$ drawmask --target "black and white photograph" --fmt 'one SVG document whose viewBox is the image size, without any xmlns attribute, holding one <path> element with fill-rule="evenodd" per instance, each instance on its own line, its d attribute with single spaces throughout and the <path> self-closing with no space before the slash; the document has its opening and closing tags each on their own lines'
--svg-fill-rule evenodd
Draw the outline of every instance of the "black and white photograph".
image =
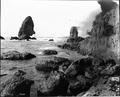
<svg viewBox="0 0 120 97">
<path fill-rule="evenodd" d="M 105 97 L 115 96 L 120 97 L 120 35 L 119 26 L 120 28 L 119 19 L 119 0 L 1 0 L 0 7 L 1 12 L 0 13 L 0 78 L 0 97 L 59 97 L 92 97 L 96 96 L 101 97 Z"/>
</svg>

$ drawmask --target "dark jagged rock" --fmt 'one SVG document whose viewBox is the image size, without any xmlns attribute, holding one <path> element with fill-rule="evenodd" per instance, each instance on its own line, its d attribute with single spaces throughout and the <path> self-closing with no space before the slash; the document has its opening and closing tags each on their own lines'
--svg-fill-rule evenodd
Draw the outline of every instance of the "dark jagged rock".
<svg viewBox="0 0 120 97">
<path fill-rule="evenodd" d="M 1 36 L 0 35 L 0 39 L 4 40 L 5 38 Z"/>
<path fill-rule="evenodd" d="M 43 55 L 55 55 L 59 53 L 55 50 L 44 50 L 43 53 Z"/>
<path fill-rule="evenodd" d="M 60 75 L 60 73 L 56 71 L 52 72 L 51 72 L 48 78 L 44 79 L 45 80 L 41 82 L 38 87 L 38 92 L 37 90 L 38 97 L 41 96 L 60 96 L 58 95 L 62 96 L 66 96 L 67 93 L 68 83 L 62 75 Z"/>
<path fill-rule="evenodd" d="M 70 38 L 77 38 L 78 36 L 78 34 L 77 27 L 73 26 L 70 31 Z"/>
<path fill-rule="evenodd" d="M 33 58 L 37 57 L 36 56 L 32 54 L 27 52 L 21 53 L 17 51 L 9 51 L 5 53 L 2 53 L 1 57 L 0 58 L 2 60 L 27 60 Z"/>
<path fill-rule="evenodd" d="M 25 78 L 24 75 L 27 74 L 23 71 L 21 70 L 17 70 L 19 71 L 17 72 L 12 76 L 14 77 L 12 77 L 2 84 L 1 91 L 0 90 L 1 94 L 1 97 L 30 97 L 30 91 L 31 85 L 35 82 L 31 80 Z"/>
<path fill-rule="evenodd" d="M 10 40 L 19 40 L 19 39 L 16 35 L 15 37 L 11 37 Z"/>
<path fill-rule="evenodd" d="M 35 66 L 36 70 L 39 71 L 49 72 L 53 70 L 57 70 L 64 71 L 65 67 L 67 68 L 71 63 L 71 61 L 66 58 L 56 57 L 55 57 L 51 60 L 49 60 L 41 62 Z M 62 67 L 59 67 L 60 66 Z"/>
<path fill-rule="evenodd" d="M 49 41 L 54 41 L 54 39 L 49 39 Z"/>
<path fill-rule="evenodd" d="M 31 16 L 30 16 L 26 17 L 26 18 L 23 22 L 18 34 L 19 39 L 21 40 L 25 39 L 29 40 L 30 39 L 30 35 L 31 37 L 34 33 L 35 35 L 34 28 L 34 24 Z"/>
</svg>

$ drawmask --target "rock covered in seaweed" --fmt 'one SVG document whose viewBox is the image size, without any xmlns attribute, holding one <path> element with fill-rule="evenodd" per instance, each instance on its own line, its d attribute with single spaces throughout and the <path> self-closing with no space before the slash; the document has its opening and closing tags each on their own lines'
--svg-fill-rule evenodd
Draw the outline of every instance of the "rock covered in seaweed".
<svg viewBox="0 0 120 97">
<path fill-rule="evenodd" d="M 34 28 L 34 24 L 31 16 L 27 16 L 29 17 L 26 17 L 22 24 L 22 25 L 19 31 L 18 36 L 20 40 L 25 39 L 30 39 L 30 35 L 31 37 L 34 33 L 35 35 Z"/>
</svg>

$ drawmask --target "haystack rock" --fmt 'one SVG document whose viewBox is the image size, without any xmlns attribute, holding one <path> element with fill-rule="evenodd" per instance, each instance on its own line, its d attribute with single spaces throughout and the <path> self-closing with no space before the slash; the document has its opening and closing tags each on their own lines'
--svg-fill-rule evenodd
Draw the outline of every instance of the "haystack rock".
<svg viewBox="0 0 120 97">
<path fill-rule="evenodd" d="M 77 27 L 73 26 L 70 31 L 70 38 L 77 38 L 78 36 L 78 34 Z"/>
<path fill-rule="evenodd" d="M 20 40 L 25 39 L 29 40 L 30 39 L 30 35 L 31 37 L 34 33 L 35 35 L 34 28 L 34 24 L 31 16 L 30 16 L 26 17 L 26 18 L 23 22 L 18 34 L 18 36 Z"/>
</svg>

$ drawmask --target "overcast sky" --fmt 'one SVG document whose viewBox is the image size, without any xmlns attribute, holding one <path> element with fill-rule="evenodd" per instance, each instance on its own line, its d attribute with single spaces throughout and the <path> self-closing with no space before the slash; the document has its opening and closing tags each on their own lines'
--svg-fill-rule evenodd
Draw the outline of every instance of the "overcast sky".
<svg viewBox="0 0 120 97">
<path fill-rule="evenodd" d="M 20 28 L 23 21 L 27 16 L 31 16 L 33 19 L 34 23 L 34 27 L 35 33 L 36 31 L 35 37 L 56 37 L 69 36 L 71 26 L 78 26 L 79 28 L 79 35 L 85 35 L 85 27 L 84 27 L 87 23 L 89 27 L 89 25 L 94 18 L 96 14 L 98 14 L 100 11 L 100 7 L 97 1 L 61 1 L 57 0 L 51 1 L 43 0 L 45 1 L 39 0 L 1 0 L 1 35 L 5 37 L 9 36 L 17 36 Z M 86 29 L 91 28 L 86 26 Z"/>
</svg>

